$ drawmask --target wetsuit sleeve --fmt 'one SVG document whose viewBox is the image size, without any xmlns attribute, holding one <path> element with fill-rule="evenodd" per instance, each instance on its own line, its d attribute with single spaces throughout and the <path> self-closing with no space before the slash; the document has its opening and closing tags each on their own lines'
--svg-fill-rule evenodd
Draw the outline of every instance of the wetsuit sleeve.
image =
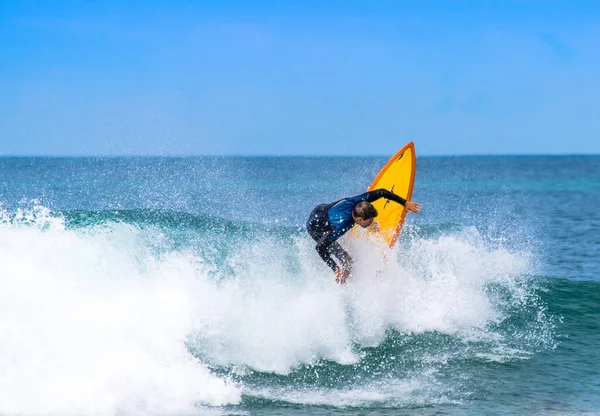
<svg viewBox="0 0 600 416">
<path fill-rule="evenodd" d="M 321 237 L 317 242 L 316 249 L 320 256 L 335 273 L 339 268 L 338 266 L 331 256 L 328 249 L 331 244 L 335 241 L 333 234 L 334 234 L 334 230 L 327 230 Z"/>
<path fill-rule="evenodd" d="M 367 202 L 373 202 L 381 198 L 385 198 L 393 201 L 405 206 L 407 200 L 385 189 L 378 189 L 368 193 Z"/>
</svg>

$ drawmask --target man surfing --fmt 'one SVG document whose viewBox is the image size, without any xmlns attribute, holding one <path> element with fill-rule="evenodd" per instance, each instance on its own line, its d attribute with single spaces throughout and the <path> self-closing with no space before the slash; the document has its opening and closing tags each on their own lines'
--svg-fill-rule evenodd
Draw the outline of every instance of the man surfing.
<svg viewBox="0 0 600 416">
<path fill-rule="evenodd" d="M 418 213 L 421 208 L 421 204 L 411 201 L 407 201 L 403 198 L 385 189 L 379 189 L 326 204 L 320 204 L 311 212 L 307 224 L 307 230 L 310 236 L 317 242 L 316 249 L 320 256 L 334 272 L 337 283 L 344 284 L 351 271 L 352 265 L 352 259 L 336 240 L 347 232 L 356 224 L 364 228 L 370 227 L 378 213 L 371 203 L 381 198 L 385 198 L 402 205 L 410 212 Z M 341 268 L 333 259 L 332 255 L 336 257 L 341 264 Z"/>
</svg>

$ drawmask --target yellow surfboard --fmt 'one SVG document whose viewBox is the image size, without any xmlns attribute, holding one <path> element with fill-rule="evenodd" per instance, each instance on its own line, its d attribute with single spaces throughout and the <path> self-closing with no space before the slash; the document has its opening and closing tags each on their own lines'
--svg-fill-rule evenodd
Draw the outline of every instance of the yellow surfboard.
<svg viewBox="0 0 600 416">
<path fill-rule="evenodd" d="M 381 170 L 368 189 L 368 191 L 383 188 L 388 190 L 396 194 L 409 201 L 412 196 L 416 167 L 416 156 L 414 143 L 410 142 L 397 152 L 387 163 Z M 400 233 L 407 211 L 402 205 L 383 198 L 373 202 L 373 206 L 377 209 L 378 213 L 376 220 L 379 225 L 379 235 L 391 249 L 393 247 Z"/>
</svg>

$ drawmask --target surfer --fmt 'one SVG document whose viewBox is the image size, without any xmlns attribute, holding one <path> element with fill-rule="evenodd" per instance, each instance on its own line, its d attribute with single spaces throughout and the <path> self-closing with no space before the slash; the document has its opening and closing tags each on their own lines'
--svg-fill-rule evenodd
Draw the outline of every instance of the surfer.
<svg viewBox="0 0 600 416">
<path fill-rule="evenodd" d="M 381 198 L 385 198 L 403 205 L 410 212 L 419 213 L 421 206 L 418 202 L 409 201 L 385 189 L 379 189 L 326 204 L 320 204 L 311 212 L 307 224 L 307 230 L 310 236 L 317 242 L 316 249 L 320 256 L 334 272 L 337 283 L 344 284 L 351 271 L 352 265 L 352 259 L 336 240 L 343 235 L 356 224 L 364 228 L 370 227 L 378 213 L 376 209 L 371 203 Z M 332 255 L 339 260 L 340 266 L 333 260 Z"/>
</svg>

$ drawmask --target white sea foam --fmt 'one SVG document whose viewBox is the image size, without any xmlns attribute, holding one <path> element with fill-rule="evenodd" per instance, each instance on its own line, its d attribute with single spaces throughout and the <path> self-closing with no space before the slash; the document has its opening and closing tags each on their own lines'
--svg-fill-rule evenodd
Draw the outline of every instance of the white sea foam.
<svg viewBox="0 0 600 416">
<path fill-rule="evenodd" d="M 176 256 L 156 262 L 137 242 L 139 232 L 132 227 L 123 225 L 87 233 L 66 230 L 61 220 L 50 216 L 46 210 L 37 209 L 9 216 L 5 213 L 0 229 L 0 412 L 5 415 L 134 414 L 179 414 L 194 411 L 197 404 L 220 405 L 240 402 L 240 389 L 231 383 L 214 375 L 187 351 L 185 341 L 194 326 L 194 293 L 191 266 Z"/>
<path fill-rule="evenodd" d="M 468 337 L 476 334 L 480 337 L 487 324 L 502 319 L 502 311 L 495 307 L 485 289 L 489 283 L 500 283 L 516 291 L 520 288 L 514 284 L 519 276 L 530 269 L 530 257 L 528 253 L 512 253 L 503 248 L 490 248 L 475 228 L 468 228 L 459 233 L 432 239 L 415 239 L 402 246 L 402 240 L 391 253 L 382 252 L 381 248 L 363 239 L 350 240 L 356 260 L 357 265 L 350 293 L 357 334 L 362 343 L 377 344 L 382 338 L 386 329 L 392 327 L 402 332 L 419 333 L 427 331 L 436 331 Z"/>
<path fill-rule="evenodd" d="M 415 240 L 407 247 L 399 247 L 389 255 L 385 265 L 375 259 L 381 258 L 382 248 L 362 240 L 347 239 L 342 243 L 351 248 L 356 264 L 352 277 L 344 287 L 335 284 L 332 274 L 318 257 L 313 247 L 314 243 L 302 237 L 298 240 L 296 249 L 302 269 L 294 274 L 285 268 L 285 256 L 265 240 L 250 246 L 245 252 L 239 253 L 237 278 L 217 286 L 206 280 L 201 294 L 203 309 L 198 315 L 204 318 L 195 339 L 203 357 L 218 365 L 229 366 L 247 366 L 255 370 L 286 374 L 299 364 L 310 364 L 320 359 L 332 360 L 342 364 L 352 364 L 360 359 L 353 346 L 375 346 L 382 342 L 388 329 L 393 328 L 404 333 L 419 333 L 433 331 L 459 335 L 467 339 L 493 338 L 498 335 L 486 331 L 486 326 L 503 318 L 502 311 L 495 307 L 484 287 L 491 282 L 499 282 L 508 286 L 529 267 L 528 256 L 509 252 L 503 249 L 489 249 L 476 231 L 472 229 L 457 235 L 430 240 Z"/>
<path fill-rule="evenodd" d="M 422 406 L 430 406 L 436 404 L 457 404 L 461 402 L 451 398 L 444 393 L 441 388 L 427 381 L 416 378 L 404 380 L 384 380 L 379 382 L 351 388 L 343 389 L 315 388 L 300 389 L 280 388 L 258 388 L 250 390 L 247 394 L 273 400 L 281 400 L 289 403 L 343 407 L 368 407 L 374 404 L 380 409 L 385 407 L 396 408 Z"/>
<path fill-rule="evenodd" d="M 474 228 L 451 236 L 400 243 L 384 265 L 377 260 L 382 250 L 366 241 L 346 239 L 343 243 L 352 251 L 356 265 L 353 276 L 344 287 L 335 284 L 332 274 L 318 257 L 309 238 L 299 237 L 293 249 L 286 249 L 273 237 L 254 240 L 226 262 L 234 271 L 234 278 L 218 278 L 218 270 L 209 269 L 209 262 L 185 250 L 156 257 L 147 245 L 149 234 L 161 234 L 156 229 L 115 224 L 76 230 L 66 229 L 63 221 L 41 208 L 0 216 L 0 414 L 113 414 L 117 413 L 176 414 L 193 412 L 197 404 L 215 406 L 239 403 L 243 387 L 211 372 L 208 366 L 222 366 L 241 371 L 253 370 L 286 374 L 301 364 L 309 364 L 325 359 L 349 365 L 361 360 L 356 346 L 377 346 L 390 328 L 406 333 L 435 331 L 467 337 L 495 336 L 485 330 L 487 324 L 502 319 L 502 313 L 486 294 L 485 285 L 494 282 L 510 285 L 514 278 L 528 269 L 528 256 L 488 247 Z M 340 404 L 353 402 L 343 395 L 355 393 L 340 393 Z M 364 400 L 377 393 L 364 391 Z M 198 355 L 193 357 L 186 345 Z"/>
</svg>

